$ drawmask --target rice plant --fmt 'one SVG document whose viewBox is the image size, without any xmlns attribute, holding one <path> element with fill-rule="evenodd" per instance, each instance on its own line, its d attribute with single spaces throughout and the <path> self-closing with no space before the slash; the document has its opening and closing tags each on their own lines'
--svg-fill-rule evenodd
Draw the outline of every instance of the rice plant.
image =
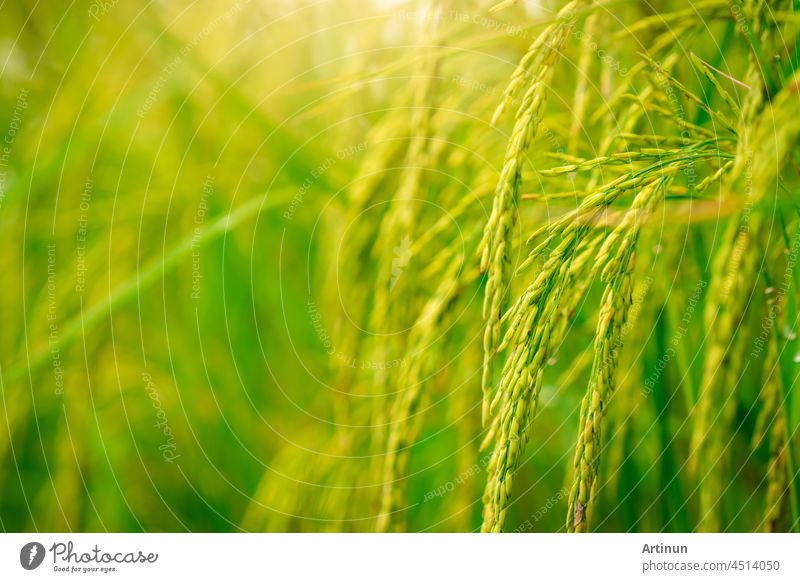
<svg viewBox="0 0 800 582">
<path fill-rule="evenodd" d="M 57 17 L 21 2 L 0 8 L 7 56 L 0 129 L 13 138 L 1 164 L 4 267 L 11 284 L 1 303 L 7 320 L 1 336 L 0 524 L 4 530 L 425 531 L 797 531 L 800 525 L 797 303 L 800 241 L 799 5 L 793 0 L 700 0 L 686 4 L 624 0 L 519 1 L 445 0 L 342 2 L 235 3 L 194 8 L 98 4 L 87 14 L 65 6 Z"/>
</svg>

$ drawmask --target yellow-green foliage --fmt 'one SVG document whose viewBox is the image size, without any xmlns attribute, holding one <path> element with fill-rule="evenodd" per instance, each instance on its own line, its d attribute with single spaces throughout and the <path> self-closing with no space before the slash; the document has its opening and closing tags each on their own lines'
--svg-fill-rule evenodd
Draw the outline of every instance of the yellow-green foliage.
<svg viewBox="0 0 800 582">
<path fill-rule="evenodd" d="M 702 0 L 689 6 L 635 0 L 530 2 L 469 0 L 228 2 L 61 5 L 16 1 L 1 6 L 0 240 L 6 285 L 0 304 L 0 528 L 5 530 L 220 531 L 796 531 L 800 526 L 797 371 L 800 351 L 797 329 L 800 238 L 800 51 L 797 44 L 800 8 L 793 0 Z"/>
</svg>

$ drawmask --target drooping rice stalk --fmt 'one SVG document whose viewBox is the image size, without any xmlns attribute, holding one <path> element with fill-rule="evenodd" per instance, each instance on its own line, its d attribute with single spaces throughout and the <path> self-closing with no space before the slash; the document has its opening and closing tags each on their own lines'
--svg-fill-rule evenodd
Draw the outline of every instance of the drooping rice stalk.
<svg viewBox="0 0 800 582">
<path fill-rule="evenodd" d="M 493 118 L 494 123 L 518 95 L 522 95 L 507 149 L 491 212 L 479 249 L 481 256 L 481 269 L 488 273 L 484 306 L 485 332 L 484 337 L 483 400 L 482 417 L 484 422 L 488 421 L 494 361 L 501 335 L 501 320 L 507 299 L 511 265 L 510 256 L 513 241 L 512 232 L 517 221 L 522 171 L 526 153 L 539 128 L 548 84 L 553 74 L 561 50 L 574 26 L 574 11 L 586 4 L 586 0 L 574 0 L 559 11 L 557 22 L 547 27 L 532 44 L 516 69 Z"/>
<path fill-rule="evenodd" d="M 763 530 L 767 532 L 781 531 L 781 524 L 786 522 L 788 494 L 787 488 L 791 477 L 788 470 L 787 456 L 788 436 L 786 419 L 779 367 L 777 333 L 773 333 L 769 342 L 767 354 L 764 361 L 764 372 L 765 380 L 761 395 L 763 405 L 754 435 L 754 440 L 768 439 L 769 447 L 769 458 L 766 477 L 766 492 L 765 511 L 763 521 Z M 772 324 L 779 325 L 780 317 Z"/>
<path fill-rule="evenodd" d="M 507 154 L 492 214 L 484 234 L 482 264 L 488 271 L 485 310 L 484 414 L 492 418 L 484 445 L 495 442 L 484 497 L 483 531 L 502 531 L 514 478 L 535 415 L 545 367 L 551 349 L 561 340 L 575 297 L 581 295 L 587 281 L 569 278 L 586 262 L 603 265 L 610 260 L 609 252 L 623 236 L 627 244 L 635 242 L 641 220 L 643 199 L 651 203 L 669 192 L 699 194 L 722 180 L 723 191 L 732 187 L 748 165 L 743 155 L 751 155 L 750 140 L 775 138 L 765 133 L 766 121 L 759 116 L 761 93 L 748 94 L 741 108 L 704 61 L 696 57 L 692 61 L 728 112 L 710 106 L 708 96 L 697 95 L 671 71 L 678 55 L 668 55 L 661 64 L 645 54 L 644 65 L 630 70 L 648 79 L 644 89 L 635 96 L 620 93 L 611 103 L 630 101 L 629 116 L 619 137 L 637 148 L 619 152 L 608 151 L 614 140 L 605 139 L 601 155 L 587 159 L 560 153 L 554 157 L 570 162 L 561 167 L 536 172 L 540 177 L 561 179 L 590 172 L 596 181 L 599 171 L 637 167 L 584 197 L 577 210 L 536 231 L 530 239 L 540 241 L 517 272 L 538 265 L 531 284 L 505 312 L 506 286 L 511 277 L 509 256 L 521 177 L 514 138 L 527 137 L 531 119 L 518 117 Z M 630 283 L 619 273 L 613 277 L 604 270 L 607 285 L 597 331 L 592 379 L 581 410 L 581 428 L 575 458 L 575 481 L 570 498 L 567 530 L 586 531 L 588 508 L 596 486 L 603 418 L 613 386 L 617 357 L 608 358 L 608 344 L 618 340 L 630 302 Z M 700 489 L 701 505 L 707 518 L 713 520 L 713 497 L 722 493 L 726 418 L 730 419 L 732 397 L 719 412 L 719 419 L 710 419 L 712 403 L 719 403 L 724 395 L 709 389 L 709 379 L 724 359 L 740 361 L 736 351 L 710 349 L 698 409 L 701 420 L 695 427 L 693 450 L 698 450 L 698 426 L 713 425 L 712 438 L 702 437 L 707 446 L 691 460 L 692 467 L 705 454 L 717 464 Z M 754 239 L 761 237 L 761 216 L 748 216 L 746 231 L 733 225 L 716 261 L 718 273 L 709 295 L 744 304 L 745 284 L 758 268 Z M 599 210 L 608 208 L 628 192 L 637 193 L 619 228 L 608 235 L 590 235 L 598 224 Z M 734 345 L 741 352 L 743 344 L 730 342 L 745 312 L 732 305 L 719 320 L 714 342 Z M 771 173 L 763 156 L 745 170 L 749 177 L 747 196 L 751 196 L 754 181 L 762 191 L 771 185 L 780 168 Z M 718 126 L 715 133 L 687 119 L 688 109 L 675 98 L 679 95 Z M 640 119 L 652 123 L 655 118 L 682 137 L 639 134 Z M 498 387 L 491 398 L 487 397 L 495 354 L 508 349 Z M 778 137 L 781 160 L 797 139 L 794 129 L 784 127 Z M 655 198 L 656 181 L 684 174 L 689 186 L 664 186 L 662 194 Z M 723 364 L 725 378 L 714 379 L 714 387 L 736 383 L 737 367 Z M 653 45 L 656 50 L 667 50 L 669 36 L 663 36 Z M 710 18 L 720 16 L 721 3 L 712 1 Z M 781 103 L 780 95 L 768 108 L 773 117 Z M 696 177 L 701 163 L 710 165 L 709 173 Z M 610 264 L 627 266 L 627 260 L 617 256 Z M 515 78 L 508 93 L 514 94 L 521 82 Z M 564 197 L 581 195 L 579 190 L 564 193 Z M 545 193 L 541 199 L 558 199 Z M 720 527 L 712 520 L 707 527 Z M 755 86 L 753 73 L 747 79 Z M 731 116 L 741 116 L 737 124 Z"/>
<path fill-rule="evenodd" d="M 376 531 L 387 531 L 392 524 L 399 531 L 405 531 L 402 513 L 405 507 L 404 488 L 400 482 L 405 476 L 410 448 L 413 444 L 417 434 L 419 407 L 426 378 L 436 361 L 435 355 L 445 353 L 435 348 L 437 341 L 441 343 L 443 338 L 437 338 L 451 308 L 466 284 L 476 278 L 476 272 L 471 275 L 459 273 L 463 267 L 463 257 L 448 257 L 450 266 L 438 289 L 425 306 L 409 337 L 409 362 L 401 369 L 398 385 L 402 388 L 393 405 L 382 479 L 383 487 L 380 510 L 376 527 Z"/>
<path fill-rule="evenodd" d="M 574 460 L 575 475 L 569 499 L 567 531 L 586 532 L 588 512 L 596 481 L 602 442 L 603 418 L 615 388 L 615 373 L 619 360 L 619 353 L 625 342 L 627 317 L 633 301 L 631 276 L 633 271 L 636 245 L 642 224 L 657 205 L 667 180 L 663 179 L 649 184 L 638 193 L 629 212 L 623 221 L 608 237 L 599 252 L 595 264 L 602 266 L 601 280 L 606 281 L 595 337 L 595 354 L 590 383 L 581 405 L 580 424 Z"/>
<path fill-rule="evenodd" d="M 532 283 L 507 313 L 509 324 L 500 349 L 511 347 L 511 356 L 505 361 L 500 384 L 488 410 L 494 417 L 485 441 L 486 446 L 494 440 L 494 450 L 487 470 L 489 474 L 484 495 L 484 531 L 501 531 L 510 499 L 514 476 L 522 452 L 529 436 L 531 424 L 535 416 L 545 367 L 551 343 L 551 332 L 558 306 L 566 287 L 577 254 L 585 264 L 590 255 L 576 253 L 600 213 L 618 197 L 629 190 L 641 187 L 651 195 L 655 185 L 654 181 L 645 182 L 648 173 L 622 176 L 585 198 L 580 207 L 551 226 L 547 226 L 545 240 L 532 251 L 523 266 L 530 264 L 552 244 L 556 245 Z M 608 246 L 613 246 L 617 239 L 612 239 Z"/>
<path fill-rule="evenodd" d="M 722 524 L 719 501 L 726 483 L 728 443 L 726 437 L 736 401 L 736 388 L 743 372 L 745 346 L 737 335 L 751 301 L 761 258 L 766 218 L 761 207 L 764 199 L 774 196 L 776 178 L 800 135 L 800 124 L 795 114 L 798 96 L 798 86 L 796 78 L 789 81 L 772 102 L 759 113 L 753 102 L 761 99 L 757 96 L 746 101 L 739 133 L 741 137 L 735 165 L 727 182 L 728 188 L 743 187 L 746 207 L 736 222 L 732 223 L 717 257 L 709 289 L 710 295 L 717 298 L 717 303 L 708 305 L 704 316 L 706 328 L 713 330 L 704 365 L 703 378 L 696 407 L 689 468 L 698 475 L 700 492 L 700 529 L 718 532 Z"/>
</svg>

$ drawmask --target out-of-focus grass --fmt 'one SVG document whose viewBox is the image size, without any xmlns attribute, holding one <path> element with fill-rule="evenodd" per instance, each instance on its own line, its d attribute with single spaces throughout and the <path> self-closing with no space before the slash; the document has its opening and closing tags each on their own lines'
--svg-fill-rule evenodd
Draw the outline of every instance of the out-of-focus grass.
<svg viewBox="0 0 800 582">
<path fill-rule="evenodd" d="M 62 6 L 13 1 L 2 7 L 2 129 L 18 125 L 5 168 L 2 206 L 3 270 L 7 275 L 0 357 L 3 373 L 0 508 L 3 529 L 84 530 L 235 530 L 256 485 L 285 438 L 310 447 L 325 429 L 329 399 L 303 366 L 326 368 L 305 316 L 305 271 L 314 209 L 345 183 L 352 160 L 343 160 L 315 182 L 292 224 L 279 218 L 290 200 L 335 142 L 326 119 L 292 120 L 323 92 L 298 86 L 338 74 L 339 65 L 322 62 L 336 57 L 325 45 L 340 47 L 347 30 L 314 37 L 322 11 L 288 4 L 203 2 L 176 6 L 99 3 Z M 342 21 L 357 8 L 352 2 L 336 9 Z M 170 464 L 162 454 L 174 440 L 176 459 Z M 149 391 L 142 374 L 149 374 L 154 387 Z M 174 438 L 165 436 L 163 420 Z"/>
</svg>

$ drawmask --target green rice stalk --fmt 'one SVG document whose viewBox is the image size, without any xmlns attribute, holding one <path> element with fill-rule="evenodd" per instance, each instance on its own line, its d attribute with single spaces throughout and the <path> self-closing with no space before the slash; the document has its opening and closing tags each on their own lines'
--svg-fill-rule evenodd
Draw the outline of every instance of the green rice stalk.
<svg viewBox="0 0 800 582">
<path fill-rule="evenodd" d="M 772 334 L 764 364 L 764 375 L 765 379 L 760 397 L 763 403 L 754 434 L 754 439 L 756 446 L 762 438 L 769 437 L 769 458 L 766 479 L 767 489 L 762 527 L 764 532 L 775 532 L 785 528 L 782 524 L 786 523 L 789 476 L 787 458 L 788 436 L 786 418 L 783 409 L 781 381 L 779 370 L 778 343 L 774 333 Z M 779 325 L 779 317 L 772 324 Z"/>
<path fill-rule="evenodd" d="M 448 256 L 450 268 L 445 271 L 438 289 L 425 306 L 409 336 L 409 363 L 400 369 L 399 392 L 391 413 L 391 419 L 382 477 L 381 506 L 376 525 L 376 531 L 383 532 L 393 527 L 398 531 L 405 531 L 401 511 L 405 507 L 404 490 L 397 481 L 405 475 L 410 448 L 416 439 L 415 421 L 422 396 L 422 390 L 431 364 L 436 362 L 441 351 L 435 349 L 436 344 L 442 344 L 441 328 L 447 314 L 466 284 L 477 278 L 477 271 L 459 277 L 459 272 L 463 265 L 463 256 Z"/>
<path fill-rule="evenodd" d="M 559 11 L 557 22 L 548 26 L 536 39 L 516 69 L 492 122 L 498 119 L 516 96 L 525 88 L 507 149 L 492 208 L 479 249 L 482 271 L 488 272 L 483 313 L 485 322 L 484 343 L 484 363 L 482 381 L 483 396 L 482 416 L 484 423 L 488 420 L 491 385 L 493 381 L 493 366 L 501 333 L 500 321 L 506 304 L 510 277 L 510 252 L 512 244 L 512 231 L 516 223 L 522 177 L 522 168 L 526 153 L 539 128 L 548 85 L 561 50 L 574 25 L 574 11 L 585 4 L 587 0 L 574 0 Z"/>
<path fill-rule="evenodd" d="M 657 204 L 666 179 L 655 181 L 640 191 L 624 221 L 606 239 L 595 260 L 598 268 L 602 268 L 601 279 L 607 283 L 602 301 L 595 338 L 594 359 L 590 383 L 581 405 L 580 424 L 574 462 L 575 476 L 570 493 L 567 523 L 567 531 L 576 532 L 586 531 L 588 521 L 587 516 L 598 472 L 601 449 L 602 421 L 615 387 L 614 375 L 619 361 L 619 353 L 625 341 L 625 329 L 628 313 L 633 302 L 631 275 L 634 265 L 635 249 L 644 215 L 651 213 Z"/>
<path fill-rule="evenodd" d="M 741 343 L 735 336 L 746 314 L 763 251 L 759 246 L 766 228 L 764 214 L 758 211 L 758 205 L 774 185 L 777 175 L 800 136 L 800 122 L 796 113 L 799 81 L 795 77 L 759 115 L 754 102 L 762 103 L 760 95 L 754 95 L 744 103 L 740 145 L 735 164 L 727 181 L 728 188 L 732 189 L 742 183 L 748 200 L 746 209 L 736 222 L 731 223 L 722 249 L 718 254 L 709 288 L 709 297 L 718 297 L 718 302 L 707 306 L 704 320 L 711 340 L 704 361 L 703 378 L 694 412 L 694 421 L 688 469 L 700 479 L 700 530 L 719 531 L 721 527 L 720 498 L 725 487 L 728 424 L 733 414 L 736 398 L 730 391 L 737 385 L 742 371 Z"/>
</svg>

